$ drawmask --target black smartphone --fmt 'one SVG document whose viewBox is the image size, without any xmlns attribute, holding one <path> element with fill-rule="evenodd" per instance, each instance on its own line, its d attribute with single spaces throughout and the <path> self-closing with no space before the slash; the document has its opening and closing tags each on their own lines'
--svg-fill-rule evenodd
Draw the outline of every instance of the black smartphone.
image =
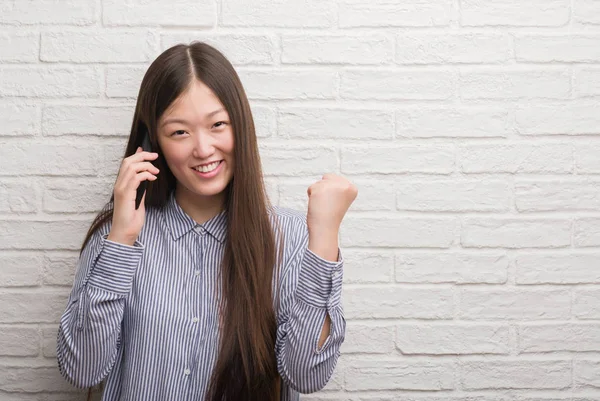
<svg viewBox="0 0 600 401">
<path fill-rule="evenodd" d="M 135 209 L 137 210 L 138 209 L 142 199 L 144 193 L 147 187 L 147 180 L 143 180 L 140 184 L 137 189 L 135 205 Z M 145 133 L 144 136 L 141 146 L 143 151 L 152 152 L 148 133 Z"/>
</svg>

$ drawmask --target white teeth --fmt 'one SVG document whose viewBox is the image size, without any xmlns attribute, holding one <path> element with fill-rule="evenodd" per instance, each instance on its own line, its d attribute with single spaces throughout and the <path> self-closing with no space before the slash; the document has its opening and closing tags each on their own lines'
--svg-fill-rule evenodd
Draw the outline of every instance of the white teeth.
<svg viewBox="0 0 600 401">
<path fill-rule="evenodd" d="M 196 170 L 201 172 L 206 173 L 213 171 L 215 169 L 216 169 L 220 162 L 215 162 L 208 165 L 195 167 Z"/>
</svg>

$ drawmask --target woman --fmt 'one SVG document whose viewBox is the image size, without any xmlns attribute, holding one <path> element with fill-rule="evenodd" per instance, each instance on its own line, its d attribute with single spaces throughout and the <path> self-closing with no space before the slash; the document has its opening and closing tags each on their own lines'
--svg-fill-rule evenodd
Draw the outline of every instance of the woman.
<svg viewBox="0 0 600 401">
<path fill-rule="evenodd" d="M 110 201 L 93 222 L 83 244 L 73 288 L 59 326 L 57 350 L 60 372 L 76 387 L 91 387 L 105 380 L 102 400 L 166 400 L 251 401 L 298 400 L 298 393 L 314 392 L 325 386 L 335 368 L 346 327 L 340 302 L 343 264 L 337 243 L 338 231 L 344 215 L 358 193 L 355 187 L 343 178 L 329 173 L 308 188 L 309 203 L 307 215 L 288 209 L 271 207 L 265 192 L 255 132 L 248 100 L 235 70 L 221 53 L 204 43 L 170 47 L 151 64 L 142 82 L 128 143 Z M 136 191 L 141 181 L 149 181 L 144 197 L 136 210 Z M 138 146 L 148 134 L 153 152 L 142 151 Z"/>
</svg>

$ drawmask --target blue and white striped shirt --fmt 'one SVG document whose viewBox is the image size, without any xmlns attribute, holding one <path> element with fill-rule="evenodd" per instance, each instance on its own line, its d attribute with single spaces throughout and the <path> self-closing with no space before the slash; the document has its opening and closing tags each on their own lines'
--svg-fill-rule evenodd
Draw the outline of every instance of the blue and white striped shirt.
<svg viewBox="0 0 600 401">
<path fill-rule="evenodd" d="M 134 400 L 153 401 L 175 400 L 188 401 L 203 401 L 218 354 L 219 334 L 218 302 L 220 294 L 219 266 L 223 256 L 227 221 L 226 213 L 222 212 L 203 224 L 198 224 L 183 211 L 172 194 L 164 208 L 147 208 L 145 224 L 133 247 L 107 240 L 110 222 L 94 233 L 79 258 L 73 288 L 58 331 L 57 350 L 59 370 L 69 382 L 78 387 L 90 387 L 106 379 L 102 401 Z M 277 319 L 276 360 L 282 380 L 281 401 L 299 400 L 299 393 L 319 391 L 330 379 L 338 359 L 346 328 L 341 302 L 343 260 L 340 255 L 337 262 L 326 261 L 308 249 L 308 234 L 305 215 L 293 210 L 275 207 L 270 220 L 277 218 L 284 236 L 283 260 L 279 281 L 274 285 L 275 295 L 280 295 Z M 318 343 L 327 312 L 331 319 L 330 335 L 319 350 Z"/>
</svg>

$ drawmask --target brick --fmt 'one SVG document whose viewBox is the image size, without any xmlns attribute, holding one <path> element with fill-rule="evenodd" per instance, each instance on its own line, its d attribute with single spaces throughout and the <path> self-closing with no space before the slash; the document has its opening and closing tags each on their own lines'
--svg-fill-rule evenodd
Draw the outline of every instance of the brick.
<svg viewBox="0 0 600 401">
<path fill-rule="evenodd" d="M 600 387 L 600 360 L 573 360 L 573 369 L 574 385 L 580 388 L 584 387 L 592 387 L 596 389 Z"/>
<path fill-rule="evenodd" d="M 23 1 L 8 1 L 0 3 L 0 24 L 21 25 L 36 25 L 40 24 L 73 25 L 81 26 L 90 25 L 96 22 L 96 2 L 91 1 L 69 0 L 27 0 Z"/>
<path fill-rule="evenodd" d="M 516 396 L 511 397 L 483 395 L 485 396 L 468 395 L 464 396 L 454 395 L 450 392 L 444 392 L 442 396 L 436 396 L 424 395 L 426 396 L 413 395 L 409 392 L 403 392 L 401 400 L 398 400 L 397 395 L 393 395 L 384 393 L 379 393 L 375 395 L 367 393 L 360 393 L 356 396 L 348 395 L 341 396 L 338 394 L 332 394 L 316 393 L 316 395 L 311 395 L 303 396 L 302 401 L 306 400 L 313 401 L 406 401 L 598 401 L 598 399 L 566 398 L 559 398 L 555 397 L 551 398 L 535 398 Z"/>
<path fill-rule="evenodd" d="M 555 396 L 539 396 L 539 397 L 523 395 L 524 396 L 518 396 L 513 400 L 518 401 L 599 401 L 593 397 L 592 398 L 580 397 L 574 397 L 572 398 L 568 396 L 567 397 L 559 395 L 562 394 L 557 392 Z"/>
<path fill-rule="evenodd" d="M 39 57 L 40 40 L 40 36 L 38 32 L 22 32 L 0 31 L 0 47 L 3 51 L 0 55 L 0 61 L 5 62 L 28 63 L 37 62 Z"/>
<path fill-rule="evenodd" d="M 346 70 L 341 73 L 340 94 L 343 99 L 378 100 L 446 100 L 454 96 L 456 74 L 450 70 L 440 71 L 407 70 L 397 71 L 375 70 L 364 70 Z"/>
<path fill-rule="evenodd" d="M 283 35 L 281 43 L 282 49 L 281 60 L 283 64 L 326 64 L 375 65 L 387 63 L 393 59 L 393 42 L 389 37 L 382 35 L 341 36 L 325 35 Z"/>
<path fill-rule="evenodd" d="M 574 68 L 573 75 L 573 96 L 576 98 L 595 97 L 600 96 L 600 67 L 582 67 L 580 68 Z"/>
<path fill-rule="evenodd" d="M 35 213 L 38 209 L 39 197 L 36 183 L 17 179 L 3 179 L 0 183 L 0 212 L 15 213 L 23 214 L 30 213 Z"/>
<path fill-rule="evenodd" d="M 461 25 L 466 26 L 530 26 L 534 27 L 555 26 L 562 26 L 568 23 L 570 16 L 570 4 L 569 0 L 534 0 L 524 3 L 518 0 L 503 0 L 499 1 L 487 0 L 461 0 Z"/>
<path fill-rule="evenodd" d="M 574 237 L 573 241 L 575 246 L 580 247 L 587 247 L 600 246 L 600 218 L 581 218 L 575 220 Z"/>
<path fill-rule="evenodd" d="M 542 248 L 565 247 L 571 245 L 571 222 L 567 220 L 553 219 L 497 218 L 468 218 L 463 221 L 461 240 L 462 247 L 488 247 L 521 248 L 538 247 Z"/>
<path fill-rule="evenodd" d="M 600 181 L 584 180 L 579 179 L 575 180 L 554 180 L 550 181 L 530 180 L 523 180 L 515 182 L 515 199 L 517 210 L 524 212 L 555 211 L 600 211 Z"/>
<path fill-rule="evenodd" d="M 134 108 L 130 106 L 89 106 L 67 105 L 54 105 L 44 107 L 42 115 L 43 133 L 47 136 L 70 135 L 118 135 L 122 136 L 129 135 L 132 120 L 134 113 Z"/>
<path fill-rule="evenodd" d="M 33 105 L 29 105 L 12 102 L 5 104 L 0 104 L 0 126 L 2 126 L 2 131 L 0 132 L 0 136 L 13 136 L 26 137 L 38 134 L 41 130 L 41 114 L 40 107 Z"/>
<path fill-rule="evenodd" d="M 224 54 L 233 65 L 270 65 L 274 64 L 277 44 L 275 35 L 269 34 L 223 34 L 200 32 L 178 32 L 176 33 L 166 33 L 161 35 L 163 51 L 177 44 L 188 44 L 194 41 L 199 41 L 204 42 L 216 48 Z"/>
<path fill-rule="evenodd" d="M 462 172 L 467 173 L 571 173 L 573 169 L 573 157 L 572 144 L 553 144 L 539 145 L 531 143 L 516 143 L 507 145 L 496 144 L 492 145 L 464 145 L 459 148 L 459 158 Z"/>
<path fill-rule="evenodd" d="M 530 62 L 591 62 L 600 61 L 600 35 L 580 34 L 549 34 L 545 35 L 538 34 L 534 35 L 517 35 L 515 39 L 515 52 L 517 61 Z"/>
<path fill-rule="evenodd" d="M 116 67 L 108 67 L 106 71 L 106 95 L 111 98 L 133 98 L 137 97 L 143 77 L 148 67 Z"/>
<path fill-rule="evenodd" d="M 294 100 L 317 99 L 333 99 L 337 90 L 337 73 L 334 71 L 310 71 L 304 70 L 300 71 L 282 70 L 262 71 L 240 70 L 238 72 L 247 94 L 248 98 L 254 100 Z M 298 82 L 303 83 L 298 86 Z"/>
<path fill-rule="evenodd" d="M 369 180 L 353 179 L 352 182 L 359 188 L 359 195 L 352 205 L 352 210 L 360 211 L 395 210 L 395 195 L 393 181 L 383 180 Z M 307 210 L 308 198 L 306 192 L 308 188 L 315 180 L 310 180 L 306 179 L 301 183 L 281 183 L 279 187 L 282 205 L 301 210 Z"/>
<path fill-rule="evenodd" d="M 93 145 L 73 142 L 63 142 L 43 143 L 39 141 L 20 141 L 1 144 L 4 156 L 0 160 L 0 175 L 18 175 L 22 176 L 31 175 L 95 175 L 99 160 L 97 152 Z M 48 155 L 53 155 L 50 163 Z M 28 166 L 25 170 L 23 165 Z"/>
<path fill-rule="evenodd" d="M 63 312 L 67 304 L 68 291 L 63 290 L 59 292 L 55 291 L 37 290 L 36 291 L 0 293 L 0 300 L 3 307 L 0 311 L 0 323 L 38 323 L 42 322 L 49 323 L 58 323 Z"/>
<path fill-rule="evenodd" d="M 158 44 L 158 35 L 149 31 L 115 30 L 84 31 L 74 31 L 46 32 L 42 33 L 40 57 L 42 61 L 57 62 L 94 63 L 113 62 L 117 63 L 134 62 L 145 62 L 152 61 L 157 54 Z"/>
<path fill-rule="evenodd" d="M 516 268 L 516 282 L 519 284 L 573 284 L 600 283 L 600 272 L 593 268 L 600 259 L 600 254 L 580 253 L 574 253 L 564 254 L 560 253 L 540 254 L 522 254 L 518 255 L 515 262 Z"/>
<path fill-rule="evenodd" d="M 475 69 L 465 69 L 461 71 L 459 78 L 460 95 L 462 99 L 504 99 L 508 100 L 515 99 L 567 99 L 571 97 L 571 74 L 568 69 L 551 67 L 533 69 L 529 67 L 512 68 L 502 67 L 504 68 L 482 67 Z"/>
<path fill-rule="evenodd" d="M 350 391 L 383 390 L 412 390 L 429 391 L 450 390 L 454 388 L 454 378 L 455 364 L 451 361 L 434 360 L 428 361 L 410 361 L 387 357 L 376 360 L 358 360 L 351 363 L 346 370 L 345 375 L 346 390 Z"/>
<path fill-rule="evenodd" d="M 600 154 L 600 144 L 592 143 L 576 143 L 574 146 L 574 150 L 575 164 L 577 173 L 586 174 L 600 174 L 600 157 L 597 156 Z"/>
<path fill-rule="evenodd" d="M 471 179 L 432 179 L 434 180 L 412 181 L 396 180 L 397 198 L 397 210 L 418 211 L 449 211 L 460 212 L 483 211 L 508 211 L 512 188 L 508 181 L 493 179 L 483 181 Z"/>
<path fill-rule="evenodd" d="M 79 255 L 79 251 L 75 251 L 71 252 L 56 252 L 46 253 L 43 260 L 43 281 L 44 285 L 48 285 L 71 286 L 73 283 L 77 263 Z M 80 239 L 82 244 L 84 237 Z"/>
<path fill-rule="evenodd" d="M 361 139 L 365 140 L 372 139 L 377 140 L 392 139 L 394 135 L 394 117 L 392 113 L 384 110 L 350 109 L 315 107 L 296 107 L 292 108 L 279 108 L 278 118 L 279 136 L 294 139 L 314 139 L 318 140 L 327 139 Z"/>
<path fill-rule="evenodd" d="M 400 64 L 450 64 L 471 63 L 475 64 L 484 63 L 504 63 L 511 57 L 511 44 L 508 35 L 492 33 L 440 34 L 424 33 L 426 34 L 401 34 L 396 37 L 396 54 L 395 61 Z"/>
<path fill-rule="evenodd" d="M 600 289 L 590 288 L 592 289 L 582 288 L 576 288 L 574 292 L 573 303 L 573 315 L 580 319 L 600 319 Z"/>
<path fill-rule="evenodd" d="M 452 289 L 439 287 L 426 289 L 416 288 L 380 286 L 358 287 L 344 289 L 344 307 L 346 317 L 350 319 L 451 319 L 453 315 L 453 296 Z"/>
<path fill-rule="evenodd" d="M 59 212 L 64 213 L 75 213 L 98 212 L 110 198 L 113 192 L 114 182 L 107 182 L 104 180 L 92 179 L 76 179 L 47 180 L 44 182 L 43 199 L 43 211 L 53 213 Z"/>
<path fill-rule="evenodd" d="M 574 0 L 573 5 L 573 20 L 578 23 L 583 24 L 600 24 L 600 4 L 595 0 Z"/>
<path fill-rule="evenodd" d="M 353 179 L 352 181 L 358 188 L 360 194 L 352 204 L 352 210 L 358 211 L 395 210 L 395 193 L 393 181 L 377 179 Z"/>
<path fill-rule="evenodd" d="M 598 126 L 600 123 L 600 116 L 597 112 L 597 105 L 590 104 L 570 103 L 556 105 L 543 105 L 545 106 L 533 105 L 521 106 L 517 108 L 515 117 L 516 123 L 516 128 L 521 135 L 582 135 L 595 134 L 599 133 Z"/>
<path fill-rule="evenodd" d="M 307 190 L 313 181 L 309 179 L 303 179 L 301 183 L 282 183 L 278 185 L 279 191 L 280 206 L 286 207 L 298 210 L 307 210 L 308 202 Z"/>
<path fill-rule="evenodd" d="M 375 251 L 343 250 L 343 256 L 345 261 L 344 270 L 344 283 L 357 283 L 361 284 L 372 283 L 388 283 L 393 281 L 393 271 L 394 261 L 393 254 L 381 251 L 373 252 Z"/>
<path fill-rule="evenodd" d="M 57 366 L 31 366 L 25 367 L 2 364 L 0 367 L 0 389 L 5 391 L 25 393 L 36 392 L 71 392 L 80 391 L 71 386 L 61 375 Z"/>
<path fill-rule="evenodd" d="M 468 284 L 475 283 L 498 284 L 506 283 L 509 261 L 506 255 L 502 253 L 479 252 L 475 254 L 465 252 L 461 253 L 432 252 L 420 253 L 412 253 L 402 252 L 396 255 L 395 281 L 403 283 L 445 283 Z"/>
<path fill-rule="evenodd" d="M 118 0 L 103 0 L 103 24 L 111 26 L 117 25 L 124 26 L 134 26 L 161 25 L 195 27 L 212 27 L 216 25 L 217 19 L 217 6 L 215 0 L 173 0 L 168 3 L 158 0 L 130 0 L 126 2 Z"/>
<path fill-rule="evenodd" d="M 86 221 L 36 221 L 14 220 L 0 220 L 0 249 L 24 250 L 29 249 L 78 249 L 89 223 Z"/>
<path fill-rule="evenodd" d="M 58 325 L 52 325 L 54 326 L 42 327 L 42 353 L 44 357 L 51 358 L 55 358 L 57 355 L 56 351 L 57 345 L 57 339 Z"/>
<path fill-rule="evenodd" d="M 377 0 L 367 3 L 357 0 L 345 0 L 339 3 L 339 27 L 344 28 L 369 27 L 379 28 L 384 27 L 441 27 L 448 26 L 454 18 L 452 14 L 454 4 L 449 0 L 443 0 L 435 2 L 425 2 L 417 0 L 409 0 L 400 2 L 385 0 Z"/>
<path fill-rule="evenodd" d="M 274 0 L 267 2 L 255 2 L 251 3 L 244 0 L 222 0 L 221 17 L 223 26 L 248 27 L 306 28 L 331 27 L 335 21 L 335 4 L 318 0 Z"/>
<path fill-rule="evenodd" d="M 254 121 L 255 125 L 255 129 L 257 137 L 262 138 L 270 137 L 276 135 L 277 131 L 277 119 L 275 110 L 269 107 L 253 105 L 251 107 Z"/>
<path fill-rule="evenodd" d="M 532 324 L 520 325 L 518 334 L 519 338 L 518 344 L 520 353 L 525 353 L 568 351 L 576 352 L 597 351 L 600 349 L 600 324 L 573 323 L 569 322 L 568 324 Z"/>
<path fill-rule="evenodd" d="M 342 228 L 341 242 L 343 246 L 350 247 L 355 246 L 396 247 L 449 248 L 453 243 L 457 226 L 457 219 L 444 217 L 436 218 L 415 218 L 411 217 L 383 218 L 366 218 L 353 216 L 345 218 Z"/>
<path fill-rule="evenodd" d="M 395 145 L 343 146 L 341 152 L 341 171 L 345 174 L 370 174 L 374 173 L 389 174 L 412 173 L 448 174 L 454 171 L 455 150 L 453 145 L 441 145 L 405 145 L 401 146 Z"/>
<path fill-rule="evenodd" d="M 0 266 L 2 266 L 2 275 L 0 275 L 0 287 L 38 286 L 41 282 L 42 264 L 42 256 L 28 253 L 3 253 L 0 253 Z"/>
<path fill-rule="evenodd" d="M 329 172 L 333 172 L 337 171 L 337 152 L 334 148 L 320 147 L 305 147 L 269 145 L 261 147 L 261 158 L 265 175 L 290 176 L 319 175 Z"/>
<path fill-rule="evenodd" d="M 0 356 L 15 356 L 26 357 L 37 356 L 39 353 L 39 339 L 38 328 L 31 326 L 5 325 L 0 325 Z"/>
<path fill-rule="evenodd" d="M 98 169 L 99 176 L 114 178 L 118 172 L 125 153 L 126 142 L 120 139 L 118 142 L 110 141 L 107 139 L 100 148 L 100 154 L 102 162 Z"/>
<path fill-rule="evenodd" d="M 401 324 L 397 326 L 396 345 L 402 354 L 464 355 L 473 354 L 508 354 L 510 349 L 509 344 L 509 329 L 508 325 L 472 324 L 465 325 L 461 324 L 445 323 L 437 324 Z"/>
<path fill-rule="evenodd" d="M 416 138 L 433 138 L 437 137 L 448 138 L 467 138 L 471 137 L 476 138 L 508 137 L 510 130 L 508 109 L 493 107 L 434 107 L 420 106 L 418 107 L 408 107 L 397 110 L 395 115 L 396 121 L 396 133 L 397 137 Z"/>
<path fill-rule="evenodd" d="M 78 66 L 74 67 L 52 66 L 25 66 L 0 66 L 0 92 L 4 96 L 44 98 L 97 97 L 100 93 L 100 74 L 96 68 Z"/>
<path fill-rule="evenodd" d="M 490 320 L 494 319 L 515 320 L 531 320 L 570 319 L 570 294 L 568 290 L 540 289 L 515 290 L 511 289 L 486 289 L 464 289 L 461 294 L 459 313 L 459 318 L 463 320 Z"/>
<path fill-rule="evenodd" d="M 347 322 L 346 339 L 342 345 L 341 352 L 345 354 L 363 353 L 376 354 L 388 354 L 394 351 L 394 342 L 395 328 L 393 325 L 381 324 L 374 325 L 370 324 L 364 324 L 356 322 Z"/>
<path fill-rule="evenodd" d="M 469 394 L 464 396 L 447 394 L 443 396 L 402 396 L 402 401 L 598 401 L 600 400 L 592 395 L 588 397 L 571 397 L 567 395 L 563 395 L 560 392 L 555 395 L 539 396 L 532 396 L 525 394 L 511 394 L 510 396 L 496 395 L 482 395 L 478 396 Z M 372 396 L 362 397 L 361 393 L 361 397 L 356 399 L 347 399 L 354 401 L 398 401 L 395 396 Z M 319 401 L 339 401 L 335 398 L 328 398 L 317 399 Z"/>
<path fill-rule="evenodd" d="M 571 361 L 555 360 L 521 360 L 473 361 L 465 361 L 461 363 L 461 379 L 463 388 L 468 390 L 487 389 L 534 389 L 538 390 L 547 389 L 562 389 L 571 386 Z"/>
</svg>

